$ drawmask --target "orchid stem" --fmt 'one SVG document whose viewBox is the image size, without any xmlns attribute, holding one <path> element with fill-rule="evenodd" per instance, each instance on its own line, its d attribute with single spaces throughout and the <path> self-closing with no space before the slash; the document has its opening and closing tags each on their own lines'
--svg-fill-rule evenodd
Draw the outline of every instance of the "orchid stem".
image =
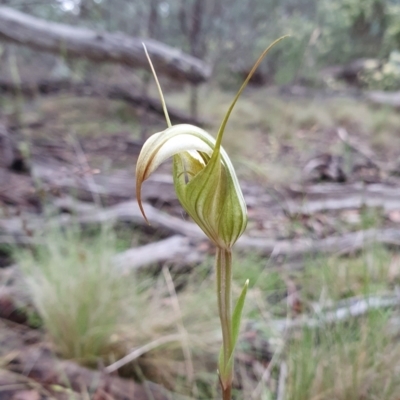
<svg viewBox="0 0 400 400">
<path fill-rule="evenodd" d="M 232 385 L 230 384 L 225 390 L 222 386 L 223 396 L 223 400 L 231 400 L 231 393 Z"/>
<path fill-rule="evenodd" d="M 231 296 L 232 268 L 232 255 L 231 250 L 217 247 L 216 258 L 217 290 L 218 306 L 223 338 L 222 351 L 222 356 L 219 363 L 219 369 L 220 379 L 223 395 L 223 400 L 231 400 L 231 389 L 233 377 L 233 363 L 229 363 L 233 350 L 232 319 L 232 303 Z"/>
</svg>

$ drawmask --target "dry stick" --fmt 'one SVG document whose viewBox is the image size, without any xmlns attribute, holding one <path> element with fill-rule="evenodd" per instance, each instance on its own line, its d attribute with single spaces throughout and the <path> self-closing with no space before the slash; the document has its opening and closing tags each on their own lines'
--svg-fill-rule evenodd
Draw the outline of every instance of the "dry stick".
<svg viewBox="0 0 400 400">
<path fill-rule="evenodd" d="M 116 371 L 120 368 L 138 358 L 144 354 L 162 345 L 181 340 L 181 335 L 179 334 L 166 335 L 168 336 L 161 337 L 138 348 L 134 350 L 123 358 L 108 366 L 104 370 L 105 373 L 112 373 Z"/>
<path fill-rule="evenodd" d="M 388 296 L 364 298 L 351 298 L 344 301 L 340 302 L 336 309 L 332 311 L 328 311 L 324 314 L 321 312 L 318 318 L 306 317 L 293 320 L 289 319 L 272 321 L 271 325 L 284 334 L 288 334 L 292 331 L 302 329 L 305 327 L 312 328 L 317 328 L 330 323 L 340 322 L 347 319 L 359 317 L 365 314 L 372 309 L 377 309 L 398 306 L 400 306 L 400 298 L 398 294 Z M 261 395 L 262 383 L 268 375 L 275 363 L 275 360 L 279 357 L 279 353 L 275 352 L 271 361 L 264 372 L 261 380 L 252 394 L 252 398 L 255 399 Z M 284 399 L 285 386 L 285 382 L 287 374 L 287 366 L 285 362 L 282 362 L 280 371 L 277 400 Z"/>
<path fill-rule="evenodd" d="M 85 169 L 89 173 L 84 173 L 84 176 L 91 194 L 93 198 L 94 203 L 100 208 L 102 204 L 100 195 L 95 190 L 96 185 L 92 176 L 91 171 L 86 155 L 83 150 L 79 142 L 76 138 L 77 137 L 70 132 L 70 139 L 75 150 L 78 160 L 78 164 L 84 165 Z"/>
<path fill-rule="evenodd" d="M 1 370 L 1 373 L 6 373 L 11 377 L 15 377 L 18 383 L 6 385 L 1 385 L 0 390 L 0 394 L 1 391 L 18 390 L 36 389 L 40 393 L 46 396 L 50 399 L 54 398 L 52 393 L 51 393 L 37 381 L 29 377 L 24 374 L 20 374 L 16 372 L 11 371 L 7 369 L 8 370 Z"/>
<path fill-rule="evenodd" d="M 305 315 L 298 318 L 289 320 L 285 319 L 281 320 L 273 320 L 270 324 L 276 331 L 281 332 L 288 332 L 288 333 L 305 328 L 319 328 L 331 324 L 348 320 L 349 319 L 363 316 L 369 311 L 383 308 L 400 307 L 400 297 L 398 293 L 386 295 L 380 297 L 374 296 L 363 298 L 351 298 L 341 302 L 336 305 L 336 309 L 319 313 L 316 318 Z"/>
<path fill-rule="evenodd" d="M 279 358 L 281 354 L 281 353 L 278 349 L 273 355 L 273 356 L 267 367 L 264 372 L 260 380 L 260 381 L 255 389 L 252 393 L 252 398 L 255 399 L 260 397 L 261 395 L 262 385 L 266 378 L 270 376 L 270 372 L 275 364 Z M 288 296 L 286 303 L 286 324 L 289 325 L 290 321 L 290 309 L 289 298 Z M 282 338 L 287 336 L 287 330 L 283 330 L 282 334 Z"/>
<path fill-rule="evenodd" d="M 270 377 L 272 369 L 276 364 L 278 360 L 281 355 L 281 351 L 275 351 L 270 362 L 269 362 L 267 367 L 265 368 L 261 377 L 256 387 L 253 391 L 251 396 L 253 400 L 259 399 L 262 393 L 263 383 L 267 383 Z"/>
<path fill-rule="evenodd" d="M 288 373 L 288 369 L 287 365 L 285 361 L 284 360 L 281 364 L 280 369 L 278 385 L 277 398 L 277 400 L 284 400 L 285 396 L 286 381 Z"/>
<path fill-rule="evenodd" d="M 177 328 L 182 338 L 182 350 L 185 358 L 185 362 L 189 380 L 190 383 L 193 384 L 194 376 L 194 370 L 192 358 L 189 346 L 188 335 L 187 331 L 184 327 L 183 322 L 182 312 L 179 303 L 174 284 L 170 273 L 168 268 L 164 265 L 163 272 L 164 276 L 170 296 L 172 302 L 172 306 L 175 312 L 178 317 Z"/>
</svg>

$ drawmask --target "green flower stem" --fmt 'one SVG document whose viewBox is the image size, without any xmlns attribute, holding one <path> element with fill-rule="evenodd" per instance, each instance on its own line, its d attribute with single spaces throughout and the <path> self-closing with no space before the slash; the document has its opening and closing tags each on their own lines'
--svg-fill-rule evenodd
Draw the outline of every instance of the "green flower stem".
<svg viewBox="0 0 400 400">
<path fill-rule="evenodd" d="M 231 250 L 217 247 L 216 258 L 217 290 L 218 306 L 223 338 L 222 353 L 219 364 L 219 371 L 221 384 L 223 392 L 223 400 L 231 400 L 231 388 L 233 377 L 233 363 L 229 363 L 234 347 L 232 329 L 232 301 L 231 297 L 232 269 L 232 255 Z"/>
</svg>

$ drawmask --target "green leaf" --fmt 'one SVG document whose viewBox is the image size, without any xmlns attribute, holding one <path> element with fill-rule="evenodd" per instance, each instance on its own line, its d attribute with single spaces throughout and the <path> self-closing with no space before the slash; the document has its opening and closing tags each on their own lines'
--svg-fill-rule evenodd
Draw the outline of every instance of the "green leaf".
<svg viewBox="0 0 400 400">
<path fill-rule="evenodd" d="M 232 317 L 232 347 L 228 362 L 225 365 L 224 359 L 223 348 L 221 348 L 219 355 L 219 372 L 222 382 L 229 377 L 232 372 L 233 368 L 234 354 L 234 350 L 239 336 L 241 319 L 245 301 L 249 284 L 249 280 L 246 280 L 245 284 L 239 297 L 234 309 Z"/>
<path fill-rule="evenodd" d="M 246 280 L 245 284 L 240 295 L 238 300 L 235 306 L 232 317 L 232 347 L 230 356 L 228 361 L 226 365 L 224 363 L 223 351 L 221 349 L 219 357 L 219 364 L 221 381 L 224 382 L 224 378 L 225 379 L 229 378 L 229 374 L 231 374 L 233 370 L 234 352 L 237 342 L 240 330 L 240 326 L 243 309 L 246 297 L 249 284 L 249 280 Z"/>
<path fill-rule="evenodd" d="M 232 340 L 233 350 L 235 347 L 238 339 L 240 328 L 242 313 L 249 284 L 249 280 L 247 279 L 241 293 L 239 298 L 234 309 L 232 317 Z"/>
</svg>

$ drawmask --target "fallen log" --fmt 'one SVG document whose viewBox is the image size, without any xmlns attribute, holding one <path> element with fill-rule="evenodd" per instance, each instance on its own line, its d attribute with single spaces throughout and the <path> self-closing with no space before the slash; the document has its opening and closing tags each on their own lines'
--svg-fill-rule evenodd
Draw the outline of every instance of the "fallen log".
<svg viewBox="0 0 400 400">
<path fill-rule="evenodd" d="M 307 328 L 320 328 L 331 324 L 338 323 L 363 316 L 370 311 L 374 310 L 392 308 L 400 306 L 400 299 L 397 294 L 393 294 L 380 297 L 376 296 L 372 296 L 364 298 L 349 298 L 338 303 L 334 309 L 319 311 L 317 316 L 303 315 L 295 319 L 284 319 L 271 321 L 271 325 L 274 329 L 282 334 L 300 330 Z"/>
<path fill-rule="evenodd" d="M 390 92 L 376 91 L 373 91 L 365 93 L 365 96 L 368 101 L 373 104 L 393 107 L 396 108 L 400 108 L 400 92 Z"/>
<path fill-rule="evenodd" d="M 242 236 L 238 241 L 236 245 L 238 249 L 249 251 L 254 251 L 262 255 L 270 256 L 272 259 L 281 258 L 288 260 L 295 259 L 302 256 L 308 255 L 327 254 L 344 255 L 354 253 L 373 243 L 377 243 L 390 246 L 400 247 L 400 229 L 391 228 L 385 229 L 373 229 L 348 233 L 343 235 L 333 236 L 322 239 L 318 239 L 304 238 L 292 240 L 277 240 L 258 238 L 253 238 L 246 236 Z"/>
<path fill-rule="evenodd" d="M 399 190 L 398 186 L 384 184 L 382 183 L 366 184 L 362 182 L 355 182 L 357 183 L 345 184 L 328 183 L 309 185 L 301 185 L 295 184 L 290 186 L 289 189 L 293 195 L 296 195 L 304 199 L 304 195 L 308 198 L 321 198 L 331 196 L 343 198 L 349 193 L 364 193 L 366 197 L 374 194 L 392 197 L 398 196 Z"/>
<path fill-rule="evenodd" d="M 124 34 L 95 31 L 89 29 L 46 21 L 7 7 L 0 7 L 0 40 L 21 44 L 39 50 L 71 57 L 82 57 L 99 62 L 113 62 L 136 68 L 149 68 L 148 63 L 142 44 L 144 41 L 157 73 L 162 73 L 178 80 L 182 80 L 197 84 L 205 81 L 211 76 L 211 68 L 206 63 L 175 48 L 170 47 L 154 40 L 134 38 Z"/>
<path fill-rule="evenodd" d="M 380 184 L 371 184 L 367 185 L 360 183 L 354 184 L 327 184 L 309 185 L 305 187 L 298 185 L 292 185 L 284 196 L 284 199 L 281 207 L 289 214 L 298 214 L 309 215 L 323 211 L 336 211 L 348 209 L 355 209 L 363 207 L 377 207 L 381 208 L 386 212 L 400 209 L 399 187 Z"/>
<path fill-rule="evenodd" d="M 366 245 L 373 243 L 378 243 L 395 246 L 400 246 L 400 229 L 392 228 L 385 229 L 373 229 L 349 233 L 342 235 L 319 239 L 304 238 L 293 240 L 277 240 L 265 238 L 256 238 L 244 235 L 237 241 L 237 248 L 246 251 L 256 251 L 261 254 L 273 257 L 282 257 L 294 258 L 308 254 L 326 253 L 331 254 L 350 254 L 360 250 Z M 77 221 L 82 224 L 107 223 L 118 221 L 125 222 L 130 222 L 143 227 L 147 226 L 139 209 L 136 201 L 121 203 L 112 207 L 77 216 Z M 144 209 L 153 229 L 171 234 L 181 234 L 193 240 L 202 240 L 206 238 L 204 234 L 196 224 L 169 215 L 145 203 Z M 64 223 L 70 223 L 66 219 Z"/>
<path fill-rule="evenodd" d="M 76 82 L 69 80 L 44 79 L 37 81 L 29 81 L 23 80 L 17 84 L 8 80 L 0 79 L 0 93 L 12 95 L 23 95 L 27 97 L 32 97 L 38 95 L 52 95 L 67 92 L 82 97 L 101 97 L 113 100 L 121 100 L 129 104 L 146 108 L 149 111 L 161 115 L 165 115 L 159 99 L 146 96 L 139 90 L 132 85 L 109 85 L 94 81 Z M 168 111 L 171 118 L 174 123 L 187 123 L 199 126 L 207 125 L 205 121 L 191 116 L 183 111 L 175 108 L 168 107 Z"/>
<path fill-rule="evenodd" d="M 366 192 L 365 194 L 361 193 L 349 193 L 345 196 L 341 198 L 329 198 L 327 195 L 325 199 L 315 200 L 306 200 L 303 202 L 289 200 L 285 203 L 284 207 L 288 214 L 294 215 L 298 214 L 305 215 L 310 215 L 324 211 L 339 211 L 349 209 L 359 209 L 363 207 L 380 208 L 385 212 L 389 212 L 393 210 L 400 210 L 400 198 L 395 197 L 391 198 L 380 193 L 374 194 Z"/>
<path fill-rule="evenodd" d="M 134 181 L 135 179 L 133 171 L 127 170 L 119 170 L 115 171 L 110 175 L 98 174 L 87 177 L 76 174 L 73 169 L 63 164 L 38 162 L 33 161 L 31 165 L 31 169 L 33 177 L 41 182 L 50 192 L 54 189 L 68 194 L 73 193 L 77 198 L 87 201 L 93 201 L 94 196 L 99 197 L 107 203 L 131 199 L 135 197 Z M 153 201 L 159 203 L 179 204 L 178 203 L 171 175 L 159 174 L 155 174 L 148 179 L 142 190 L 142 198 L 146 201 Z"/>
<path fill-rule="evenodd" d="M 312 254 L 332 254 L 341 255 L 354 253 L 361 250 L 364 246 L 375 243 L 391 246 L 400 246 L 400 228 L 387 228 L 385 229 L 373 229 L 348 233 L 343 235 L 333 236 L 322 239 L 303 238 L 292 240 L 274 240 L 267 237 L 257 238 L 244 235 L 237 241 L 236 248 L 243 251 L 250 251 L 273 258 L 283 258 L 288 260 L 299 257 Z M 151 225 L 147 225 L 140 211 L 136 201 L 119 203 L 115 206 L 102 209 L 94 207 L 91 211 L 86 207 L 82 213 L 81 202 L 70 203 L 69 210 L 77 215 L 62 215 L 50 222 L 59 226 L 66 226 L 72 223 L 78 223 L 82 225 L 105 224 L 113 224 L 117 222 L 127 222 L 144 228 L 151 229 L 158 233 L 163 232 L 167 235 L 176 234 L 185 236 L 194 242 L 205 240 L 206 236 L 196 224 L 169 215 L 145 203 L 144 209 Z M 16 238 L 16 242 L 26 240 L 25 230 L 38 233 L 45 226 L 39 217 L 31 215 L 29 219 L 13 218 L 0 220 L 0 233 Z"/>
<path fill-rule="evenodd" d="M 196 250 L 194 246 L 190 244 L 189 239 L 182 236 L 176 235 L 169 238 L 150 244 L 135 248 L 129 249 L 113 257 L 113 262 L 117 269 L 123 274 L 140 269 L 146 266 L 163 263 L 172 263 L 185 266 L 189 265 L 198 264 L 205 260 L 205 255 Z"/>
<path fill-rule="evenodd" d="M 63 225 L 75 221 L 83 225 L 87 225 L 107 223 L 124 222 L 132 223 L 138 226 L 149 227 L 143 217 L 136 201 L 130 201 L 121 203 L 114 206 L 76 217 L 65 216 L 66 218 L 60 221 Z M 148 204 L 144 204 L 144 210 L 149 221 L 151 229 L 169 234 L 173 233 L 183 235 L 192 239 L 202 240 L 206 238 L 205 234 L 201 230 L 196 224 L 169 215 Z"/>
<path fill-rule="evenodd" d="M 247 185 L 243 185 L 243 190 L 246 202 L 251 208 L 264 208 L 275 214 L 281 210 L 290 215 L 299 214 L 309 215 L 321 211 L 335 211 L 354 208 L 369 207 L 380 207 L 386 212 L 400 209 L 399 187 L 380 184 L 357 184 L 323 184 L 303 186 L 293 185 L 282 193 L 274 196 L 269 195 L 262 191 L 254 191 L 254 187 Z M 72 192 L 79 198 L 85 200 L 93 200 L 93 194 L 106 198 L 115 198 L 119 200 L 126 200 L 134 197 L 133 172 L 125 170 L 116 171 L 113 175 L 98 174 L 91 177 L 95 185 L 88 185 L 88 180 L 68 172 L 68 168 L 63 165 L 46 164 L 35 161 L 32 165 L 33 175 L 42 182 L 58 188 L 65 192 Z M 143 187 L 142 197 L 146 201 L 173 204 L 178 204 L 171 176 L 162 174 L 155 174 L 148 179 Z"/>
<path fill-rule="evenodd" d="M 327 77 L 332 77 L 335 79 L 344 81 L 348 84 L 352 86 L 358 87 L 362 87 L 363 83 L 361 78 L 362 74 L 368 71 L 377 71 L 381 66 L 381 62 L 377 59 L 359 58 L 345 65 L 329 67 L 330 68 L 325 69 L 324 75 Z"/>
</svg>

